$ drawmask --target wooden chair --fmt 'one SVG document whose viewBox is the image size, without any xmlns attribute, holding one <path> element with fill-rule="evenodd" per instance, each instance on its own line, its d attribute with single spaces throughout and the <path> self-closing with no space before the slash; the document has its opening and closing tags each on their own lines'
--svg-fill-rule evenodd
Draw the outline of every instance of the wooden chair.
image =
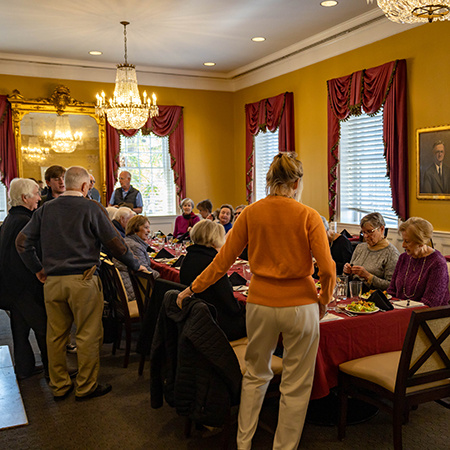
<svg viewBox="0 0 450 450">
<path fill-rule="evenodd" d="M 339 389 L 340 411 L 338 430 L 338 436 L 341 441 L 345 436 L 348 396 L 358 398 L 390 413 L 393 417 L 393 428 L 394 450 L 402 450 L 402 424 L 408 422 L 410 410 L 419 404 L 450 396 L 450 306 L 440 307 L 413 311 L 404 342 L 402 351 L 379 354 L 346 362 L 339 366 Z"/>
<path fill-rule="evenodd" d="M 139 316 L 142 324 L 143 323 L 147 308 L 151 302 L 151 298 L 155 282 L 154 278 L 152 273 L 144 272 L 140 271 L 136 272 L 128 268 L 128 271 L 135 295 L 139 312 Z M 139 363 L 138 374 L 142 375 L 145 362 L 145 354 L 141 354 L 140 365 Z"/>
<path fill-rule="evenodd" d="M 122 279 L 118 270 L 110 260 L 104 259 L 102 262 L 102 269 L 104 270 L 106 277 L 110 279 L 115 289 L 116 297 L 113 302 L 116 314 L 119 324 L 117 339 L 113 344 L 113 348 L 112 353 L 115 354 L 117 348 L 120 348 L 120 343 L 122 335 L 122 324 L 125 329 L 126 344 L 123 368 L 128 368 L 129 358 L 131 350 L 131 333 L 133 324 L 141 322 L 138 305 L 136 300 L 128 302 L 128 298 Z"/>
</svg>

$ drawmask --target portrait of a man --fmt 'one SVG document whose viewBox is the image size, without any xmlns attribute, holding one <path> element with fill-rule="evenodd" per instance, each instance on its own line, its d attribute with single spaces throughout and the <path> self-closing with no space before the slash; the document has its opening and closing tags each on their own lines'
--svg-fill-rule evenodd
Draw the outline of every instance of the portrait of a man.
<svg viewBox="0 0 450 450">
<path fill-rule="evenodd" d="M 444 194 L 450 194 L 450 167 L 445 164 L 445 145 L 441 140 L 434 143 L 432 150 L 433 158 L 432 163 L 425 172 L 422 193 Z"/>
<path fill-rule="evenodd" d="M 450 199 L 450 127 L 446 126 L 417 130 L 417 164 L 418 162 L 417 171 L 417 198 L 443 200 Z"/>
</svg>

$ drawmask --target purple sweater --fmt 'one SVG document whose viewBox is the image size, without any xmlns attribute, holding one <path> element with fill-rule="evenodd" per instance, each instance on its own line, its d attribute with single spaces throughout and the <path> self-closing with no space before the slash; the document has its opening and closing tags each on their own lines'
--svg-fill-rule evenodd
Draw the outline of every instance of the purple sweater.
<svg viewBox="0 0 450 450">
<path fill-rule="evenodd" d="M 446 261 L 440 252 L 436 250 L 426 258 L 425 263 L 423 258 L 412 258 L 406 253 L 401 254 L 399 258 L 391 281 L 387 292 L 397 299 L 408 299 L 422 302 L 431 307 L 448 305 L 450 297 L 448 288 L 449 282 L 449 278 Z M 420 282 L 418 279 L 421 273 Z"/>
<path fill-rule="evenodd" d="M 173 235 L 175 238 L 186 233 L 187 232 L 189 227 L 193 227 L 196 223 L 200 221 L 199 217 L 193 213 L 192 212 L 187 220 L 183 215 L 178 216 L 175 221 L 175 225 Z"/>
</svg>

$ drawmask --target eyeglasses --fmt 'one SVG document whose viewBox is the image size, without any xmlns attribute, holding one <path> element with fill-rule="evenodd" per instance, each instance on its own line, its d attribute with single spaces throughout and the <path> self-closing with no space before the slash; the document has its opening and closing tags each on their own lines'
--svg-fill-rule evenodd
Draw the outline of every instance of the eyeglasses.
<svg viewBox="0 0 450 450">
<path fill-rule="evenodd" d="M 378 228 L 375 228 L 371 230 L 361 230 L 361 234 L 366 235 L 368 236 L 373 234 L 374 232 L 380 228 L 381 227 L 376 227 Z"/>
</svg>

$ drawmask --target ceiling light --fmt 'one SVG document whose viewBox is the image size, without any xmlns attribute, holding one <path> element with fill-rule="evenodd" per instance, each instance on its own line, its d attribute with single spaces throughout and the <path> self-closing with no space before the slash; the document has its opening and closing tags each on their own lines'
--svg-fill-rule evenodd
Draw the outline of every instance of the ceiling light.
<svg viewBox="0 0 450 450">
<path fill-rule="evenodd" d="M 333 7 L 337 5 L 338 3 L 337 1 L 333 0 L 325 0 L 327 1 L 323 1 L 319 4 L 324 7 Z"/>
<path fill-rule="evenodd" d="M 450 0 L 377 0 L 378 5 L 385 14 L 387 18 L 394 22 L 407 24 L 414 23 L 418 23 L 433 22 L 433 20 L 450 20 Z M 369 1 L 373 4 L 373 0 Z"/>
<path fill-rule="evenodd" d="M 206 66 L 214 66 L 217 64 L 214 62 L 204 62 L 203 65 Z"/>
<path fill-rule="evenodd" d="M 90 51 L 89 54 L 94 56 L 98 56 L 103 54 L 103 52 L 99 51 Z"/>
<path fill-rule="evenodd" d="M 143 94 L 143 102 L 141 102 L 137 81 L 135 66 L 127 63 L 127 42 L 126 27 L 130 22 L 122 21 L 121 23 L 124 27 L 124 38 L 125 60 L 124 64 L 117 65 L 116 80 L 113 99 L 109 99 L 109 105 L 107 104 L 104 91 L 101 95 L 96 95 L 97 100 L 96 113 L 101 117 L 106 116 L 108 121 L 111 126 L 117 129 L 139 129 L 143 127 L 148 119 L 159 115 L 159 109 L 156 103 L 156 95 L 152 94 L 153 104 L 151 99 L 147 97 L 146 90 Z"/>
<path fill-rule="evenodd" d="M 266 38 L 262 37 L 253 37 L 251 40 L 255 42 L 262 42 L 266 40 Z"/>
</svg>

